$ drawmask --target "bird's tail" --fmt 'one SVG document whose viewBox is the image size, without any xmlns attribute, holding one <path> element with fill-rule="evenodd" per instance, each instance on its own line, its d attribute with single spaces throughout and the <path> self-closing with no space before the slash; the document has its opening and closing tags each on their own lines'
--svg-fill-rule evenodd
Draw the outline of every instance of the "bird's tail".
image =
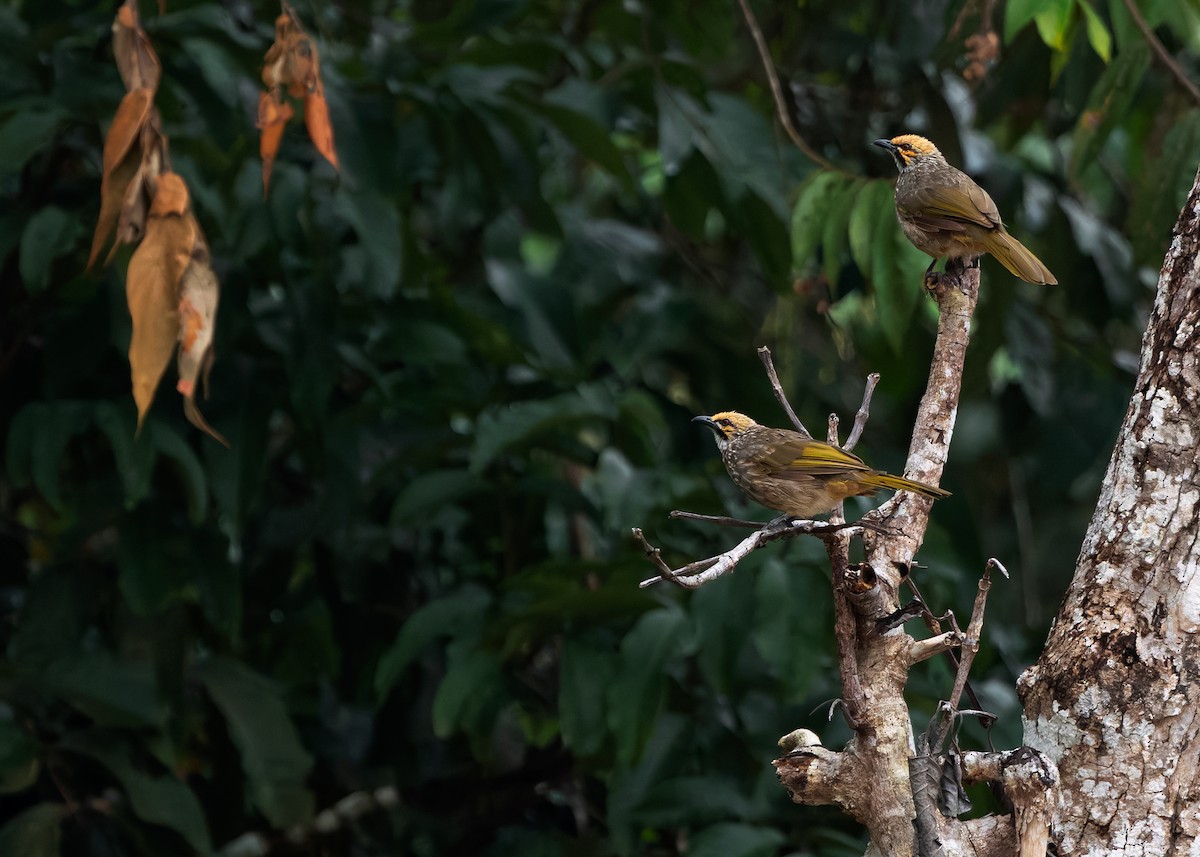
<svg viewBox="0 0 1200 857">
<path fill-rule="evenodd" d="M 942 498 L 950 496 L 950 492 L 940 488 L 883 472 L 875 471 L 860 476 L 858 481 L 873 488 L 882 488 L 909 491 L 933 498 Z"/>
<path fill-rule="evenodd" d="M 1037 284 L 1057 284 L 1056 278 L 1038 258 L 1015 238 L 1001 230 L 996 230 L 988 235 L 984 243 L 988 251 L 1008 270 L 1014 275 L 1025 281 Z"/>
</svg>

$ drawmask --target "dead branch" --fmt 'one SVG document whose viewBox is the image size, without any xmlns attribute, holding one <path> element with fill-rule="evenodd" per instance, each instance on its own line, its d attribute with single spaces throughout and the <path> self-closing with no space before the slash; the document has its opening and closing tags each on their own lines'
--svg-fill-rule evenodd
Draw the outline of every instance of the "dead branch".
<svg viewBox="0 0 1200 857">
<path fill-rule="evenodd" d="M 768 79 L 780 123 L 793 143 L 805 156 L 822 168 L 830 170 L 835 169 L 834 165 L 813 149 L 801 136 L 792 121 L 777 72 L 771 59 L 769 50 L 760 27 L 747 0 L 739 0 L 742 12 L 754 41 Z"/>
<path fill-rule="evenodd" d="M 847 451 L 851 451 L 857 444 L 862 435 L 869 416 L 869 410 L 874 391 L 879 382 L 881 377 L 879 373 L 871 373 L 866 380 L 862 402 L 856 414 L 852 429 L 843 448 Z"/>
<path fill-rule="evenodd" d="M 765 525 L 760 521 L 754 521 L 724 516 L 705 515 L 681 510 L 672 510 L 668 515 L 668 519 L 676 519 L 693 520 L 720 526 L 755 529 Z"/>
<path fill-rule="evenodd" d="M 665 579 L 688 589 L 695 589 L 733 571 L 739 563 L 755 550 L 771 542 L 804 534 L 825 538 L 837 533 L 850 533 L 861 534 L 862 528 L 855 524 L 830 524 L 825 522 L 784 517 L 773 520 L 748 536 L 732 548 L 716 556 L 696 561 L 673 570 L 662 560 L 660 549 L 649 544 L 640 528 L 633 528 L 633 534 L 642 544 L 648 559 L 659 569 L 660 575 L 641 581 L 639 587 L 644 588 Z"/>
<path fill-rule="evenodd" d="M 1142 14 L 1134 0 L 1124 0 L 1124 4 L 1138 30 L 1157 58 L 1175 79 L 1196 102 L 1200 104 L 1200 88 L 1188 78 L 1187 74 L 1175 60 L 1155 34 Z"/>
<path fill-rule="evenodd" d="M 963 777 L 969 782 L 993 781 L 1003 783 L 1013 803 L 1019 857 L 1044 857 L 1049 840 L 1049 833 L 1057 804 L 1059 775 L 1055 763 L 1041 752 L 1028 747 L 1022 747 L 1011 751 L 998 753 L 973 752 L 969 751 L 962 754 Z"/>
<path fill-rule="evenodd" d="M 777 373 L 774 366 L 771 352 L 768 346 L 761 346 L 756 350 L 764 366 L 776 398 L 781 407 L 789 418 L 796 430 L 810 437 L 813 437 L 797 416 L 781 386 Z"/>
</svg>

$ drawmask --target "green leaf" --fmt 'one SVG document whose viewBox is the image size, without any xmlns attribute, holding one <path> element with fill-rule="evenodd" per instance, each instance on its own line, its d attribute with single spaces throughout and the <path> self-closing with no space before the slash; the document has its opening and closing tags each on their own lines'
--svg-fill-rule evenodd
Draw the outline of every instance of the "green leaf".
<svg viewBox="0 0 1200 857">
<path fill-rule="evenodd" d="M 0 721 L 0 792 L 4 794 L 21 791 L 33 785 L 40 771 L 39 744 L 12 719 L 12 713 L 10 709 Z"/>
<path fill-rule="evenodd" d="M 492 409 L 482 414 L 476 426 L 475 439 L 470 458 L 470 468 L 473 473 L 480 473 L 500 454 L 515 447 L 532 443 L 544 433 L 559 436 L 572 426 L 607 417 L 613 413 L 614 405 L 610 392 L 602 384 L 583 384 L 574 391 L 546 399 L 516 402 Z"/>
<path fill-rule="evenodd" d="M 1107 26 L 1094 9 L 1088 0 L 1078 0 L 1083 11 L 1086 25 L 1086 32 L 1089 43 L 1098 56 L 1107 64 L 1111 58 L 1112 36 Z"/>
<path fill-rule="evenodd" d="M 60 659 L 69 660 L 75 656 L 80 638 L 89 625 L 102 589 L 107 583 L 94 574 L 60 563 L 33 577 L 24 597 L 24 603 L 5 654 L 24 672 L 40 677 L 51 663 Z"/>
<path fill-rule="evenodd" d="M 1005 5 L 1004 32 L 1004 41 L 1007 45 L 1012 42 L 1013 38 L 1032 20 L 1042 7 L 1044 0 L 1008 0 Z M 1052 0 L 1052 2 L 1059 2 L 1059 0 Z"/>
<path fill-rule="evenodd" d="M 1040 0 L 1039 7 L 1034 18 L 1040 36 L 1045 44 L 1057 52 L 1065 52 L 1075 12 L 1075 0 Z"/>
<path fill-rule="evenodd" d="M 375 690 L 380 701 L 384 698 L 403 674 L 409 663 L 427 646 L 439 637 L 458 637 L 464 630 L 480 628 L 483 617 L 491 602 L 491 595 L 479 585 L 467 584 L 454 593 L 428 602 L 407 618 L 395 640 L 380 660 L 375 677 Z"/>
<path fill-rule="evenodd" d="M 106 650 L 64 656 L 51 664 L 37 677 L 40 681 L 99 724 L 124 727 L 145 726 L 163 726 L 169 712 L 161 699 L 152 663 L 121 658 Z"/>
<path fill-rule="evenodd" d="M 383 194 L 373 190 L 351 191 L 344 186 L 335 198 L 335 212 L 353 226 L 358 238 L 358 248 L 364 255 L 366 263 L 362 270 L 361 279 L 356 285 L 376 297 L 386 299 L 394 297 L 401 275 L 405 247 L 402 241 L 402 223 L 397 208 Z"/>
<path fill-rule="evenodd" d="M 792 267 L 795 272 L 804 271 L 822 240 L 828 210 L 838 192 L 849 182 L 841 172 L 823 170 L 817 172 L 799 188 L 796 202 L 793 208 L 791 222 Z"/>
<path fill-rule="evenodd" d="M 144 616 L 151 616 L 161 612 L 168 606 L 181 600 L 193 582 L 194 568 L 186 557 L 180 556 L 179 542 L 164 537 L 154 526 L 159 520 L 151 515 L 134 512 L 121 523 L 117 548 L 118 586 L 122 596 L 134 613 Z"/>
<path fill-rule="evenodd" d="M 190 521 L 194 524 L 199 524 L 204 520 L 207 509 L 208 491 L 204 469 L 192 448 L 178 433 L 163 426 L 158 426 L 150 438 L 154 447 L 164 459 L 173 463 L 186 491 Z"/>
<path fill-rule="evenodd" d="M 927 266 L 929 258 L 915 247 L 903 234 L 892 207 L 881 209 L 875 229 L 871 281 L 874 291 L 879 322 L 887 339 L 897 354 L 903 353 L 914 309 L 923 297 L 923 269 Z"/>
<path fill-rule="evenodd" d="M 58 107 L 46 109 L 31 109 L 15 113 L 0 128 L 0 179 L 4 179 L 19 172 L 38 151 L 48 146 L 57 132 L 59 126 L 67 117 L 66 113 Z"/>
<path fill-rule="evenodd" d="M 197 665 L 196 672 L 226 722 L 230 735 L 240 754 L 243 770 L 249 782 L 249 794 L 254 804 L 276 828 L 286 828 L 311 820 L 314 805 L 313 796 L 304 784 L 312 764 L 312 758 L 302 745 L 295 727 L 288 713 L 278 686 L 237 661 L 220 657 L 212 657 Z"/>
<path fill-rule="evenodd" d="M 864 277 L 871 280 L 875 258 L 874 249 L 877 225 L 880 221 L 881 211 L 890 210 L 894 219 L 894 186 L 892 182 L 884 180 L 875 180 L 867 183 L 856 196 L 848 223 L 849 239 L 852 258 Z"/>
<path fill-rule="evenodd" d="M 82 233 L 83 229 L 77 214 L 71 214 L 55 206 L 47 206 L 34 214 L 28 221 L 22 233 L 20 244 L 19 270 L 26 289 L 32 293 L 40 292 L 47 286 L 52 262 L 56 259 L 71 252 L 77 239 Z"/>
<path fill-rule="evenodd" d="M 850 216 L 857 197 L 867 182 L 855 179 L 848 183 L 834 195 L 827 213 L 822 240 L 825 274 L 831 290 L 836 290 L 843 261 L 843 256 L 849 241 L 848 229 Z"/>
<path fill-rule="evenodd" d="M 690 837 L 687 857 L 767 857 L 776 853 L 785 840 L 784 835 L 776 829 L 737 823 L 726 823 L 709 826 Z"/>
<path fill-rule="evenodd" d="M 744 818 L 753 814 L 751 800 L 742 790 L 742 785 L 717 776 L 674 777 L 661 780 L 649 788 L 644 796 L 637 820 L 648 827 L 683 827 L 711 822 L 719 818 Z"/>
<path fill-rule="evenodd" d="M 39 803 L 9 820 L 0 830 L 0 854 L 24 857 L 60 857 L 61 824 L 66 812 L 65 805 L 54 803 Z"/>
<path fill-rule="evenodd" d="M 608 729 L 616 738 L 619 759 L 625 764 L 632 764 L 653 732 L 665 691 L 666 680 L 662 668 L 679 648 L 682 634 L 686 633 L 686 616 L 678 607 L 668 606 L 644 614 L 622 641 L 620 649 L 620 668 L 607 689 Z"/>
<path fill-rule="evenodd" d="M 120 784 L 128 796 L 133 813 L 146 822 L 163 826 L 178 832 L 191 847 L 201 854 L 211 851 L 211 843 L 203 811 L 197 798 L 185 783 L 168 773 L 155 776 L 138 769 L 134 764 L 128 746 L 110 734 L 95 731 L 68 735 L 57 745 L 61 749 L 87 756 L 102 764 Z"/>
<path fill-rule="evenodd" d="M 396 526 L 410 526 L 430 520 L 446 507 L 460 502 L 488 488 L 488 483 L 478 474 L 465 470 L 444 470 L 440 469 L 419 475 L 407 483 L 400 492 L 391 508 L 390 521 Z"/>
<path fill-rule="evenodd" d="M 136 437 L 136 422 L 133 409 L 119 406 L 112 402 L 101 402 L 96 404 L 93 419 L 108 439 L 113 451 L 117 471 L 120 475 L 124 490 L 126 509 L 133 509 L 148 494 L 157 452 L 156 446 L 145 438 Z M 158 434 L 155 422 L 145 425 L 145 435 Z"/>
<path fill-rule="evenodd" d="M 473 736 L 489 733 L 496 714 L 506 699 L 503 670 L 505 665 L 497 653 L 473 648 L 472 644 L 462 641 L 463 645 L 455 644 L 450 647 L 449 665 L 436 693 L 432 708 L 433 731 L 439 738 L 447 738 L 461 730 Z"/>
<path fill-rule="evenodd" d="M 666 779 L 693 745 L 694 719 L 666 711 L 653 723 L 653 735 L 636 765 L 618 762 L 609 784 L 606 820 L 619 856 L 642 853 L 634 848 L 638 833 L 646 827 L 641 822 L 641 811 L 647 799 L 647 794 L 654 785 Z"/>
<path fill-rule="evenodd" d="M 801 703 L 811 693 L 823 670 L 828 666 L 829 657 L 820 644 L 830 632 L 827 619 L 799 615 L 791 606 L 809 596 L 805 593 L 813 584 L 813 574 L 802 574 L 796 564 L 772 561 L 764 563 L 755 580 L 755 609 L 749 637 L 761 657 L 772 666 L 779 677 L 782 700 L 791 703 Z M 810 656 L 800 659 L 793 657 L 795 651 L 810 651 Z"/>
<path fill-rule="evenodd" d="M 68 441 L 88 427 L 90 406 L 80 402 L 60 402 L 52 403 L 34 402 L 21 409 L 13 420 L 9 436 L 7 451 L 8 467 L 18 487 L 28 484 L 30 479 L 46 501 L 57 512 L 65 511 L 59 484 L 59 472 Z"/>
<path fill-rule="evenodd" d="M 220 44 L 206 38 L 188 37 L 180 41 L 183 52 L 198 68 L 205 80 L 211 92 L 228 105 L 232 106 L 238 103 L 239 96 L 239 88 L 244 78 L 238 73 L 239 64 L 236 58 Z"/>
<path fill-rule="evenodd" d="M 1071 148 L 1071 175 L 1078 178 L 1086 167 L 1091 164 L 1112 132 L 1123 122 L 1133 106 L 1143 79 L 1149 67 L 1151 59 L 1149 48 L 1140 40 L 1119 51 L 1103 72 L 1089 95 L 1086 109 L 1082 113 L 1074 131 Z"/>
<path fill-rule="evenodd" d="M 610 133 L 593 119 L 568 107 L 542 101 L 531 101 L 526 104 L 527 108 L 547 120 L 583 155 L 594 162 L 617 179 L 629 190 L 633 189 L 634 181 L 622 154 L 613 141 Z"/>
<path fill-rule="evenodd" d="M 1133 242 L 1139 260 L 1147 264 L 1156 264 L 1166 250 L 1173 226 L 1186 199 L 1196 172 L 1196 155 L 1200 148 L 1200 110 L 1192 109 L 1176 120 L 1163 139 L 1161 150 L 1149 163 L 1140 179 L 1132 189 L 1133 201 L 1129 214 L 1127 230 Z"/>
<path fill-rule="evenodd" d="M 598 753 L 605 745 L 607 711 L 605 697 L 606 690 L 618 668 L 618 657 L 612 646 L 601 644 L 587 638 L 569 636 L 564 638 L 561 658 L 558 703 L 563 744 L 579 757 Z"/>
<path fill-rule="evenodd" d="M 791 265 L 788 236 L 784 221 L 756 192 L 745 192 L 737 202 L 738 225 L 762 267 L 764 276 L 780 291 L 790 291 L 789 269 Z"/>
</svg>

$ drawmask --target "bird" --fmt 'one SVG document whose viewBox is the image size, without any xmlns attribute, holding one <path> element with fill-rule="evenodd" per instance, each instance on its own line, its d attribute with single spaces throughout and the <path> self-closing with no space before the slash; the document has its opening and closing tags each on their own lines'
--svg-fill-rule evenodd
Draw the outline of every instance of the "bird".
<svg viewBox="0 0 1200 857">
<path fill-rule="evenodd" d="M 990 253 L 1017 278 L 1036 284 L 1057 284 L 1056 278 L 1036 256 L 1007 232 L 994 201 L 976 182 L 948 162 L 932 142 L 918 135 L 907 134 L 888 139 L 875 140 L 873 144 L 890 152 L 900 173 L 895 190 L 895 208 L 902 231 L 917 248 L 934 258 L 926 272 L 926 279 L 932 278 L 933 268 L 939 258 L 966 259 L 973 263 L 984 253 Z"/>
<path fill-rule="evenodd" d="M 713 432 L 725 466 L 734 483 L 750 498 L 766 507 L 790 516 L 806 519 L 832 511 L 844 499 L 854 496 L 871 496 L 881 489 L 911 491 L 930 498 L 948 497 L 950 493 L 940 488 L 872 469 L 856 455 L 797 431 L 763 426 L 738 411 L 722 411 L 711 416 L 697 415 L 693 420 L 709 427 Z"/>
</svg>

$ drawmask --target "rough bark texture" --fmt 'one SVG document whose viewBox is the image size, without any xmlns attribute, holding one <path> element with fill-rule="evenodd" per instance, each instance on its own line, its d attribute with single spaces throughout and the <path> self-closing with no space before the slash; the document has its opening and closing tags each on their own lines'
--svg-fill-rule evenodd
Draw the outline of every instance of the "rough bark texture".
<svg viewBox="0 0 1200 857">
<path fill-rule="evenodd" d="M 866 826 L 871 834 L 872 853 L 908 857 L 915 852 L 914 819 L 916 814 L 909 776 L 909 760 L 915 753 L 913 733 L 903 693 L 910 665 L 920 656 L 914 649 L 915 641 L 901 628 L 878 634 L 875 623 L 900 607 L 898 588 L 924 538 L 932 503 L 926 498 L 902 491 L 871 515 L 888 533 L 866 537 L 864 568 L 856 574 L 848 564 L 848 538 L 827 540 L 834 580 L 839 660 L 848 718 L 857 735 L 835 760 L 827 755 L 802 754 L 776 762 L 779 774 L 795 801 L 805 803 L 835 803 Z M 971 318 L 978 298 L 979 268 L 970 268 L 954 276 L 944 276 L 934 292 L 941 312 L 929 383 L 920 405 L 905 471 L 907 477 L 936 485 L 944 467 L 955 420 Z M 950 843 L 947 854 L 968 853 L 974 838 L 964 826 L 944 819 L 943 843 Z"/>
<path fill-rule="evenodd" d="M 1179 855 L 1200 853 L 1200 550 L 1200 486 L 1197 482 L 1200 395 L 1200 175 L 1177 223 L 1159 281 L 1157 298 L 1142 345 L 1142 362 L 1137 382 L 1067 596 L 1055 620 L 1043 655 L 1019 682 L 1025 713 L 1025 742 L 1057 762 L 1063 788 L 1052 837 L 1061 855 Z"/>
</svg>

